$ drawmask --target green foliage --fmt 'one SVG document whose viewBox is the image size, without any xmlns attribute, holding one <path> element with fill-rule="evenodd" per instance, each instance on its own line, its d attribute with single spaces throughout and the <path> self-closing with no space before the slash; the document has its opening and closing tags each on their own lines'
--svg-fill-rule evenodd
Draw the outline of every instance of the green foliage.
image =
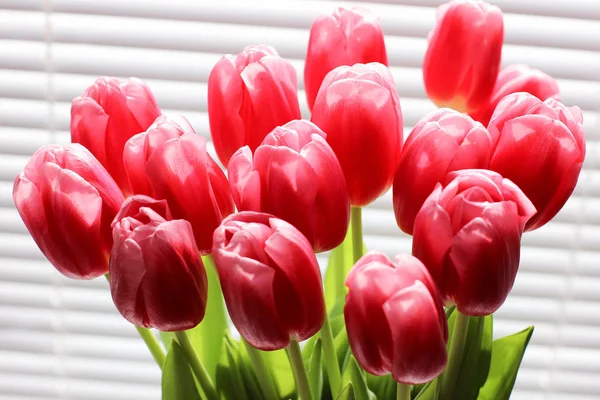
<svg viewBox="0 0 600 400">
<path fill-rule="evenodd" d="M 178 400 L 182 399 L 191 400 L 200 400 L 201 398 L 192 372 L 186 356 L 183 350 L 175 340 L 172 340 L 163 366 L 162 375 L 162 400 Z"/>
</svg>

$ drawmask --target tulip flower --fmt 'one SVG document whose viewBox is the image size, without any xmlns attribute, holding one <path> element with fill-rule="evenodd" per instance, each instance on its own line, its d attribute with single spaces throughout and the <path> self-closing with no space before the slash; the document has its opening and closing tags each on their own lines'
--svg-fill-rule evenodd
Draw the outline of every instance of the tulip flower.
<svg viewBox="0 0 600 400">
<path fill-rule="evenodd" d="M 206 151 L 206 143 L 204 138 L 192 132 L 188 132 L 179 137 L 172 138 L 157 147 L 147 160 L 144 168 L 153 197 L 160 199 L 166 199 L 174 218 L 185 219 L 191 223 L 198 248 L 204 254 L 208 254 L 212 248 L 213 232 L 219 225 L 224 217 L 234 212 L 234 205 L 228 181 L 221 169 Z"/>
<path fill-rule="evenodd" d="M 78 144 L 70 144 L 66 146 L 48 145 L 37 150 L 14 182 L 13 197 L 15 205 L 29 232 L 42 252 L 57 270 L 65 276 L 76 279 L 92 279 L 108 272 L 108 261 L 112 240 L 110 223 L 117 213 L 123 201 L 123 196 L 115 182 L 104 168 L 87 149 Z"/>
<path fill-rule="evenodd" d="M 478 110 L 470 114 L 472 118 L 487 126 L 494 111 L 499 102 L 506 96 L 513 93 L 521 92 L 525 92 L 529 93 L 543 101 L 549 98 L 560 100 L 559 88 L 555 79 L 541 71 L 521 64 L 508 66 L 500 71 L 491 96 L 484 106 Z"/>
<path fill-rule="evenodd" d="M 309 242 L 298 230 L 288 223 L 268 214 L 247 211 L 231 215 L 225 219 L 214 234 L 214 245 L 213 254 L 228 311 L 233 323 L 244 339 L 253 346 L 261 350 L 273 350 L 285 348 L 290 344 L 290 340 L 301 341 L 309 338 L 319 331 L 325 319 L 325 306 L 320 272 L 316 257 Z"/>
<path fill-rule="evenodd" d="M 353 353 L 361 366 L 369 373 L 375 375 L 384 375 L 391 372 L 394 379 L 398 382 L 406 384 L 421 384 L 431 381 L 443 371 L 447 361 L 446 346 L 448 335 L 448 329 L 445 315 L 437 288 L 426 268 L 418 259 L 409 255 L 398 255 L 393 262 L 382 253 L 371 251 L 364 255 L 354 266 L 346 280 L 348 291 L 344 313 L 349 343 Z"/>
<path fill-rule="evenodd" d="M 273 129 L 292 120 L 301 118 L 297 90 L 297 74 L 291 63 L 281 58 L 275 49 L 266 45 L 246 47 L 238 56 L 227 55 L 221 58 L 211 71 L 208 81 L 208 109 L 211 134 L 217 154 L 223 165 L 227 165 L 234 152 L 247 144 L 253 151 L 259 146 L 265 136 Z"/>
<path fill-rule="evenodd" d="M 71 112 L 71 136 L 72 142 L 82 144 L 95 156 L 111 175 L 125 194 L 130 194 L 130 188 L 124 168 L 122 159 L 124 145 L 129 138 L 138 133 L 145 131 L 161 113 L 152 92 L 144 82 L 136 78 L 130 78 L 126 82 L 116 78 L 102 77 L 96 80 L 93 85 L 87 88 L 80 97 L 75 98 L 72 103 Z"/>
<path fill-rule="evenodd" d="M 153 195 L 147 178 L 145 167 L 148 160 L 156 149 L 170 139 L 179 137 L 186 133 L 195 133 L 188 121 L 183 116 L 177 115 L 160 115 L 155 121 L 145 132 L 139 133 L 129 139 L 124 146 L 123 155 L 123 164 L 128 178 L 131 191 L 136 194 Z"/>
<path fill-rule="evenodd" d="M 184 220 L 171 220 L 168 205 L 164 199 L 159 201 L 143 195 L 135 195 L 126 200 L 113 223 L 113 236 L 114 242 L 110 259 L 110 287 L 113 300 L 121 315 L 131 323 L 148 328 L 156 328 L 162 331 L 177 331 L 191 329 L 200 323 L 204 317 L 207 299 L 207 275 L 198 249 L 195 242 L 191 224 Z"/>
<path fill-rule="evenodd" d="M 449 107 L 461 112 L 473 112 L 486 104 L 492 93 L 500 67 L 501 53 L 503 42 L 503 19 L 501 9 L 478 0 L 453 0 L 438 8 L 436 25 L 428 37 L 429 41 L 423 64 L 423 74 L 426 92 L 431 100 L 440 107 Z"/>
<path fill-rule="evenodd" d="M 575 106 L 568 108 L 552 98 L 542 101 L 532 95 L 525 93 L 516 93 L 505 97 L 498 105 L 488 127 L 490 134 L 498 138 L 490 163 L 490 169 L 496 171 L 519 186 L 536 207 L 538 213 L 527 222 L 526 230 L 533 230 L 543 226 L 557 214 L 571 195 L 576 185 L 585 158 L 586 146 L 581 109 Z"/>
<path fill-rule="evenodd" d="M 233 196 L 238 210 L 263 212 L 271 214 L 292 224 L 304 234 L 317 252 L 330 250 L 338 246 L 344 239 L 348 228 L 350 207 L 344 176 L 338 160 L 325 139 L 326 135 L 314 124 L 305 120 L 295 120 L 273 130 L 253 154 L 247 145 L 236 152 L 230 160 L 228 168 L 229 180 Z"/>
<path fill-rule="evenodd" d="M 450 109 L 439 109 L 426 116 L 415 125 L 404 146 L 400 162 L 396 173 L 393 188 L 394 211 L 398 225 L 406 234 L 412 234 L 415 217 L 426 199 L 430 195 L 437 183 L 444 180 L 448 172 L 464 169 L 488 168 L 492 150 L 492 138 L 486 129 L 479 123 L 474 121 L 468 116 Z"/>
<path fill-rule="evenodd" d="M 311 120 L 327 134 L 327 141 L 335 153 L 342 167 L 348 188 L 351 206 L 366 206 L 390 188 L 399 160 L 403 139 L 403 127 L 400 103 L 392 75 L 387 67 L 378 63 L 369 63 L 338 67 L 330 72 L 325 78 L 315 102 Z"/>
<path fill-rule="evenodd" d="M 520 241 L 526 221 L 535 214 L 535 207 L 514 183 L 494 172 L 486 170 L 462 170 L 449 173 L 445 181 L 445 186 L 438 184 L 417 215 L 414 224 L 412 253 L 425 264 L 437 285 L 443 300 L 448 304 L 454 303 L 460 313 L 471 316 L 481 316 L 491 314 L 502 305 L 512 287 L 518 270 L 520 255 Z"/>
<path fill-rule="evenodd" d="M 377 17 L 367 9 L 358 7 L 349 9 L 338 6 L 333 13 L 318 16 L 314 21 L 311 28 L 304 72 L 304 76 L 306 95 L 309 108 L 312 109 L 316 97 L 322 82 L 328 72 L 339 66 L 360 63 L 379 62 L 387 66 L 388 62 L 383 33 Z"/>
</svg>

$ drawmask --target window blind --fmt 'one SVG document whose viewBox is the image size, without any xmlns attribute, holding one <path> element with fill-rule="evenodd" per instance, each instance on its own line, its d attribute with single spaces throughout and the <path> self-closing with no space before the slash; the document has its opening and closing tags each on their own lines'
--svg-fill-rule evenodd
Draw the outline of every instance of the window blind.
<svg viewBox="0 0 600 400">
<path fill-rule="evenodd" d="M 160 375 L 142 341 L 114 309 L 105 280 L 75 281 L 62 277 L 44 259 L 19 218 L 12 201 L 12 182 L 34 151 L 44 143 L 69 143 L 70 101 L 101 75 L 136 76 L 146 80 L 164 111 L 185 114 L 199 134 L 209 138 L 206 85 L 211 68 L 223 53 L 238 53 L 245 45 L 266 43 L 272 45 L 297 68 L 303 116 L 309 117 L 302 84 L 303 64 L 311 22 L 316 15 L 340 5 L 364 5 L 381 17 L 391 67 L 401 99 L 406 135 L 420 118 L 435 108 L 425 96 L 420 67 L 426 48 L 426 35 L 433 26 L 438 0 L 384 0 L 361 3 L 308 0 L 263 1 L 111 0 L 0 0 L 0 400 L 95 399 L 160 399 Z M 526 63 L 558 78 L 563 103 L 583 108 L 588 147 L 587 160 L 574 196 L 551 224 L 524 236 L 521 267 L 513 292 L 497 314 L 495 325 L 496 336 L 502 336 L 535 324 L 536 328 L 513 393 L 513 399 L 600 399 L 600 234 L 600 3 L 595 0 L 545 1 L 493 0 L 505 13 L 505 44 L 502 64 Z M 365 240 L 367 247 L 391 254 L 410 252 L 411 242 L 397 227 L 391 209 L 391 193 L 387 193 L 364 211 Z"/>
</svg>

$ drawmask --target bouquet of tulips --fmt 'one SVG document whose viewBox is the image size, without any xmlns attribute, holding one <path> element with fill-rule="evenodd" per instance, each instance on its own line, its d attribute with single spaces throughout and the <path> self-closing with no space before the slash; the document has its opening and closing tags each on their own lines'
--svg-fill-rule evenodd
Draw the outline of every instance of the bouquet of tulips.
<svg viewBox="0 0 600 400">
<path fill-rule="evenodd" d="M 79 280 L 107 276 L 116 309 L 138 330 L 162 372 L 163 399 L 359 399 L 480 400 L 509 398 L 533 327 L 494 341 L 492 317 L 510 292 L 518 271 L 522 233 L 542 227 L 556 215 L 574 190 L 586 152 L 581 110 L 561 104 L 556 80 L 540 71 L 518 65 L 500 70 L 504 18 L 498 8 L 476 0 L 454 0 L 440 7 L 423 64 L 424 85 L 429 98 L 441 108 L 420 119 L 404 143 L 401 103 L 388 63 L 380 22 L 368 10 L 340 8 L 314 20 L 303 74 L 311 120 L 301 119 L 295 68 L 268 45 L 249 46 L 236 56 L 226 55 L 214 66 L 208 81 L 208 107 L 212 140 L 223 169 L 207 152 L 206 143 L 183 116 L 162 114 L 149 88 L 139 79 L 100 78 L 72 102 L 71 145 L 39 148 L 15 182 L 13 196 L 20 215 L 41 251 L 62 275 Z M 393 259 L 364 247 L 361 210 L 393 186 L 393 210 L 399 229 L 412 236 L 412 254 L 399 254 Z M 329 262 L 323 279 L 316 254 L 329 251 Z M 240 337 L 230 331 L 230 320 Z"/>
</svg>

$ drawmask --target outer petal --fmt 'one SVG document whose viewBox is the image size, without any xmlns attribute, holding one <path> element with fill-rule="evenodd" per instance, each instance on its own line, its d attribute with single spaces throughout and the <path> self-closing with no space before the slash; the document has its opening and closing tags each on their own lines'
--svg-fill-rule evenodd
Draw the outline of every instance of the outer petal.
<svg viewBox="0 0 600 400">
<path fill-rule="evenodd" d="M 148 127 L 162 114 L 153 94 L 147 85 L 141 80 L 137 78 L 129 78 L 126 84 L 121 87 L 127 99 L 127 106 L 138 123 L 141 128 Z"/>
<path fill-rule="evenodd" d="M 94 99 L 87 97 L 77 97 L 72 101 L 70 126 L 71 132 L 71 141 L 74 143 L 80 143 L 88 149 L 105 167 L 108 163 L 105 142 L 105 134 L 107 127 L 109 117 L 98 103 Z"/>
<path fill-rule="evenodd" d="M 239 211 L 261 211 L 261 182 L 259 172 L 254 170 L 252 152 L 248 146 L 244 146 L 234 153 L 229 161 L 228 170 L 229 181 L 233 198 Z"/>
<path fill-rule="evenodd" d="M 147 179 L 145 171 L 146 156 L 145 155 L 145 146 L 147 137 L 147 133 L 139 133 L 128 140 L 124 146 L 123 157 L 124 166 L 130 186 L 132 192 L 136 194 L 142 194 L 151 195 L 151 191 Z"/>
</svg>

